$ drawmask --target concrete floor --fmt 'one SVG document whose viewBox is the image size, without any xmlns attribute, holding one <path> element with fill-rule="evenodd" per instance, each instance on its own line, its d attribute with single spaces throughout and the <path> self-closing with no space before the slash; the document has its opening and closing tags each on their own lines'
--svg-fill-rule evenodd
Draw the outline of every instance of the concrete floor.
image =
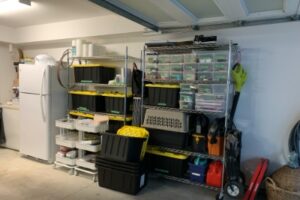
<svg viewBox="0 0 300 200">
<path fill-rule="evenodd" d="M 66 170 L 60 169 L 53 169 L 53 165 L 45 164 L 21 157 L 18 152 L 6 149 L 0 148 L 0 199 L 3 200 L 115 200 L 119 199 L 126 200 L 174 200 L 193 200 L 197 199 L 206 200 L 215 199 L 215 192 L 197 187 L 166 180 L 154 178 L 150 179 L 148 185 L 136 196 L 129 195 L 103 188 L 98 187 L 97 183 L 93 183 L 89 177 L 85 176 L 73 176 L 68 174 Z"/>
</svg>

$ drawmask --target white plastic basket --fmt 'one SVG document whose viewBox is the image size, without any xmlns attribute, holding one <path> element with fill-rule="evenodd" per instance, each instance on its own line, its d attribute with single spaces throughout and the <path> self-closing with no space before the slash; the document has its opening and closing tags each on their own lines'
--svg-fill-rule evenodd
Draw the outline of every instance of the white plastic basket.
<svg viewBox="0 0 300 200">
<path fill-rule="evenodd" d="M 96 170 L 97 169 L 95 163 L 89 162 L 82 159 L 76 159 L 76 164 L 77 166 L 93 170 Z"/>
<path fill-rule="evenodd" d="M 103 122 L 99 123 L 94 123 L 94 121 L 90 119 L 79 119 L 81 120 L 76 120 L 75 126 L 78 131 L 88 132 L 93 133 L 97 133 L 104 132 L 108 130 L 108 121 Z"/>
<path fill-rule="evenodd" d="M 100 144 L 96 145 L 93 145 L 83 144 L 79 142 L 76 143 L 76 148 L 79 149 L 91 152 L 99 152 L 101 150 L 101 146 Z"/>
<path fill-rule="evenodd" d="M 76 165 L 76 159 L 66 158 L 68 157 L 63 157 L 56 155 L 56 161 L 67 165 L 74 166 Z"/>
<path fill-rule="evenodd" d="M 57 135 L 56 136 L 56 144 L 62 146 L 68 147 L 71 148 L 75 148 L 76 146 L 76 144 L 77 140 L 65 138 L 61 137 L 63 136 Z"/>
<path fill-rule="evenodd" d="M 74 130 L 75 128 L 75 121 L 77 120 L 73 119 L 69 119 L 63 118 L 65 119 L 60 119 L 55 121 L 56 128 L 57 127 L 67 129 Z"/>
</svg>

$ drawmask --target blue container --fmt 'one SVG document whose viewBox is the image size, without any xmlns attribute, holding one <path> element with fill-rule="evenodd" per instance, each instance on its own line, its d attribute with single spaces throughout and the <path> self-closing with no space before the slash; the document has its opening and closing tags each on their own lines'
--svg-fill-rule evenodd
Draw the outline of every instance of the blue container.
<svg viewBox="0 0 300 200">
<path fill-rule="evenodd" d="M 189 169 L 188 171 L 190 176 L 190 180 L 196 182 L 198 182 L 204 184 L 205 182 L 206 173 L 207 167 L 207 163 L 203 165 L 196 165 L 192 163 L 187 164 L 189 165 Z"/>
</svg>

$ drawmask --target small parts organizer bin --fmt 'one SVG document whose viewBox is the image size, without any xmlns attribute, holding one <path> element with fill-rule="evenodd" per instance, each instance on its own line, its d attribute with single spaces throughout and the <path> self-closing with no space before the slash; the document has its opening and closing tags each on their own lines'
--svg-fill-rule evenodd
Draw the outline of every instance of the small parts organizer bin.
<svg viewBox="0 0 300 200">
<path fill-rule="evenodd" d="M 107 131 L 108 127 L 108 116 L 98 116 L 97 121 L 89 119 L 66 119 L 56 120 L 56 125 L 60 130 L 60 134 L 56 136 L 56 144 L 60 146 L 60 151 L 56 155 L 55 167 L 58 166 L 65 167 L 70 169 L 70 173 L 76 175 L 80 172 L 87 173 L 93 175 L 93 180 L 96 181 L 97 177 L 97 172 L 95 164 L 96 157 L 96 153 L 101 150 L 101 139 L 99 133 Z"/>
<path fill-rule="evenodd" d="M 151 54 L 147 55 L 145 67 L 146 77 L 148 79 L 166 80 L 187 81 L 204 81 L 202 82 L 215 81 L 217 82 L 222 81 L 226 81 L 227 77 L 228 61 L 228 51 L 217 51 L 213 52 L 209 51 L 199 51 L 195 50 L 195 51 L 191 53 L 181 54 Z"/>
</svg>

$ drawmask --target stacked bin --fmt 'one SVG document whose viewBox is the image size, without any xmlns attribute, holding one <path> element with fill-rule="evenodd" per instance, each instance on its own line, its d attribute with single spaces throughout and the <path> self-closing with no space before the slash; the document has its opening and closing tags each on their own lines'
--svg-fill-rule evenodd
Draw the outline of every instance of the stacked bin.
<svg viewBox="0 0 300 200">
<path fill-rule="evenodd" d="M 178 108 L 179 106 L 179 85 L 159 84 L 146 84 L 145 87 L 147 87 L 149 91 L 149 96 L 147 100 L 146 98 L 145 104 L 149 105 L 158 106 L 170 107 L 174 108 Z"/>
<path fill-rule="evenodd" d="M 100 95 L 105 97 L 105 111 L 106 113 L 117 114 L 122 115 L 120 114 L 125 114 L 125 109 L 124 111 L 125 105 L 124 97 L 125 98 L 127 98 L 126 102 L 126 114 L 132 113 L 132 96 L 129 96 L 125 97 L 125 95 L 124 94 L 116 93 L 104 93 Z"/>
<path fill-rule="evenodd" d="M 75 110 L 85 111 L 92 112 L 102 112 L 104 108 L 104 97 L 100 96 L 102 95 L 94 91 L 69 91 L 69 95 L 70 93 L 72 96 L 72 109 Z"/>
<path fill-rule="evenodd" d="M 188 156 L 182 154 L 178 154 L 162 151 L 157 148 L 153 147 L 148 147 L 147 150 L 147 163 L 150 167 L 151 171 L 152 171 L 172 176 L 179 177 L 179 178 L 184 177 L 184 175 L 187 169 L 187 164 Z"/>
<path fill-rule="evenodd" d="M 115 190 L 122 192 L 131 194 L 135 194 L 139 192 L 145 186 L 147 182 L 147 178 L 146 167 L 144 161 L 143 161 L 146 150 L 148 139 L 149 133 L 143 128 L 136 127 L 130 126 L 125 126 L 118 130 L 117 134 L 111 134 L 107 133 L 102 135 L 102 146 L 101 153 L 98 155 L 96 163 L 98 171 L 99 186 Z"/>
<path fill-rule="evenodd" d="M 110 80 L 114 79 L 115 75 L 115 69 L 110 67 L 103 66 L 99 64 L 87 64 L 83 65 L 79 64 L 77 65 L 73 65 L 74 68 L 75 80 L 76 83 L 98 83 L 107 84 Z"/>
</svg>

